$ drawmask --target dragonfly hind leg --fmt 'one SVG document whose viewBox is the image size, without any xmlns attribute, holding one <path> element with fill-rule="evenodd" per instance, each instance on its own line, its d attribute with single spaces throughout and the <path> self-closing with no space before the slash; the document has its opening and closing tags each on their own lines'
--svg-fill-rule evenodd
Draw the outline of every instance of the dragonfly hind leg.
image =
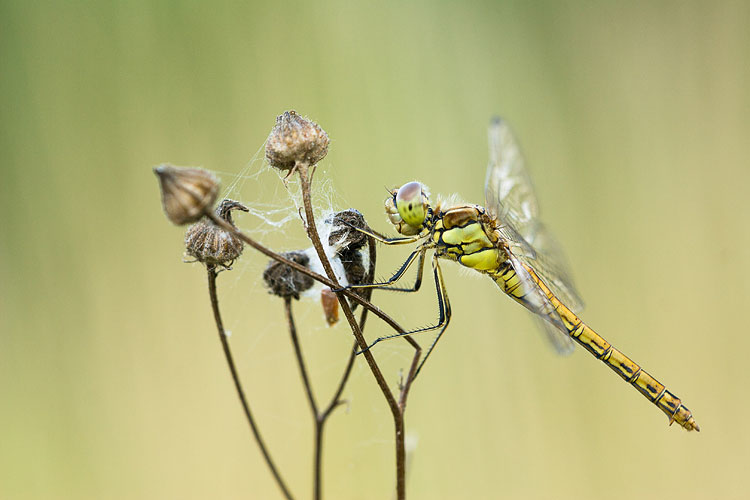
<svg viewBox="0 0 750 500">
<path fill-rule="evenodd" d="M 432 264 L 438 302 L 439 312 L 438 322 L 434 325 L 396 334 L 386 336 L 378 338 L 374 341 L 365 349 L 356 353 L 360 354 L 370 349 L 378 343 L 382 341 L 411 335 L 428 331 L 438 330 L 438 334 L 426 353 L 416 370 L 415 377 L 419 372 L 447 327 L 451 318 L 451 308 L 438 260 L 437 256 L 433 254 Z M 421 249 L 421 260 L 423 265 L 425 249 Z M 409 259 L 414 260 L 413 255 Z"/>
</svg>

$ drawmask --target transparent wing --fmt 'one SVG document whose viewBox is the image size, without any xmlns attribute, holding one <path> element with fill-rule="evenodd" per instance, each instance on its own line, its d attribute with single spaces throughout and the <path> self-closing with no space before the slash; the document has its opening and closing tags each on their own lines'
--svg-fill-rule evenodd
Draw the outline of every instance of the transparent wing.
<svg viewBox="0 0 750 500">
<path fill-rule="evenodd" d="M 489 145 L 489 161 L 485 184 L 486 207 L 497 220 L 499 235 L 508 242 L 516 257 L 531 267 L 557 297 L 574 312 L 578 313 L 583 307 L 583 302 L 572 283 L 566 260 L 556 239 L 539 220 L 539 205 L 518 143 L 508 124 L 500 118 L 494 118 L 490 124 L 488 133 Z M 556 326 L 538 317 L 539 325 L 557 351 L 562 354 L 568 354 L 574 350 L 575 342 Z M 522 278 L 522 273 L 517 271 Z"/>
<path fill-rule="evenodd" d="M 508 124 L 500 118 L 494 118 L 491 122 L 488 130 L 489 150 L 489 163 L 486 176 L 485 185 L 486 206 L 499 221 L 509 223 L 516 232 L 525 237 L 526 230 L 533 225 L 538 218 L 539 209 L 532 182 L 525 167 L 525 163 L 518 144 Z"/>
<path fill-rule="evenodd" d="M 510 263 L 514 270 L 518 279 L 518 284 L 509 294 L 529 310 L 535 314 L 535 318 L 544 325 L 548 325 L 550 329 L 544 328 L 545 333 L 556 333 L 549 338 L 555 346 L 559 345 L 564 348 L 567 344 L 562 340 L 568 337 L 559 330 L 564 328 L 562 318 L 557 314 L 557 310 L 531 276 L 519 259 L 511 253 L 508 256 Z"/>
<path fill-rule="evenodd" d="M 584 306 L 583 301 L 573 284 L 566 258 L 559 244 L 552 234 L 541 222 L 537 221 L 536 226 L 529 236 L 528 243 L 535 251 L 534 257 L 521 256 L 537 273 L 554 294 L 575 313 L 580 312 Z"/>
</svg>

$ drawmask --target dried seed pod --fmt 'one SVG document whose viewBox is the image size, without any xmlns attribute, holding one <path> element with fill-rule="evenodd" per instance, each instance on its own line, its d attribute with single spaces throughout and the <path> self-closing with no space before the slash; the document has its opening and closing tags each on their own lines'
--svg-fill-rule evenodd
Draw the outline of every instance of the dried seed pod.
<svg viewBox="0 0 750 500">
<path fill-rule="evenodd" d="M 300 294 L 313 286 L 314 280 L 310 277 L 284 264 L 272 259 L 269 263 L 263 274 L 263 278 L 270 292 L 281 297 L 292 297 L 299 300 Z M 303 251 L 293 251 L 280 254 L 283 256 L 305 267 L 309 267 L 309 258 Z"/>
<path fill-rule="evenodd" d="M 163 208 L 170 221 L 177 225 L 181 225 L 197 221 L 204 215 L 206 210 L 213 206 L 217 196 L 219 184 L 217 178 L 210 172 L 201 168 L 177 167 L 166 164 L 154 168 L 154 172 L 159 178 Z"/>
<path fill-rule="evenodd" d="M 267 140 L 265 150 L 267 161 L 275 168 L 287 171 L 291 174 L 296 164 L 303 163 L 313 166 L 326 156 L 329 143 L 328 135 L 319 125 L 298 115 L 295 111 L 287 111 L 277 117 L 276 123 Z"/>
<path fill-rule="evenodd" d="M 185 237 L 186 253 L 199 261 L 209 265 L 220 265 L 227 268 L 239 257 L 243 249 L 243 243 L 237 236 L 222 229 L 215 225 L 209 220 L 205 218 L 190 226 L 187 231 Z M 247 207 L 238 202 L 225 198 L 216 209 L 216 214 L 234 226 L 231 214 L 232 210 L 249 211 Z"/>
</svg>

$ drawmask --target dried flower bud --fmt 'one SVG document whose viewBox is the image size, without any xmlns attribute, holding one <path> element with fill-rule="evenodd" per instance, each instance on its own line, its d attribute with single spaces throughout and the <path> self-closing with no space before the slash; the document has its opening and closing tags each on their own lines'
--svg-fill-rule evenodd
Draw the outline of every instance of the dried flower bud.
<svg viewBox="0 0 750 500">
<path fill-rule="evenodd" d="M 199 168 L 177 167 L 165 164 L 153 169 L 160 182 L 163 208 L 170 221 L 177 225 L 181 225 L 197 221 L 203 216 L 206 210 L 213 206 L 217 196 L 219 184 L 217 178 L 209 171 Z"/>
<path fill-rule="evenodd" d="M 321 290 L 321 303 L 328 326 L 334 326 L 339 320 L 339 303 L 336 295 L 330 288 L 326 287 Z"/>
<path fill-rule="evenodd" d="M 295 111 L 287 111 L 277 117 L 276 123 L 269 136 L 266 143 L 266 157 L 271 166 L 281 170 L 287 170 L 291 173 L 296 164 L 303 163 L 310 165 L 315 165 L 326 156 L 329 143 L 328 135 L 319 125 L 298 115 Z"/>
<path fill-rule="evenodd" d="M 226 231 L 215 225 L 209 220 L 205 218 L 190 226 L 187 231 L 185 237 L 186 253 L 199 261 L 209 265 L 220 265 L 227 268 L 239 257 L 243 249 L 243 242 L 235 235 Z M 225 198 L 216 209 L 216 214 L 234 226 L 231 214 L 231 210 L 249 211 L 247 207 L 238 202 Z"/>
<path fill-rule="evenodd" d="M 310 277 L 284 264 L 272 259 L 269 263 L 263 274 L 263 278 L 271 293 L 281 297 L 292 297 L 298 300 L 300 294 L 313 286 L 314 280 Z M 303 251 L 293 251 L 292 252 L 282 253 L 282 256 L 305 267 L 309 267 L 309 258 Z"/>
</svg>

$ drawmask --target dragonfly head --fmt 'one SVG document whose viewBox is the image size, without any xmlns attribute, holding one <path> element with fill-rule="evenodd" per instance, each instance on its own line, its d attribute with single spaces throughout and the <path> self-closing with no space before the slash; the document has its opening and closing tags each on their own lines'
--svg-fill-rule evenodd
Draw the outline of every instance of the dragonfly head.
<svg viewBox="0 0 750 500">
<path fill-rule="evenodd" d="M 424 223 L 430 212 L 429 194 L 427 188 L 417 181 L 405 184 L 399 188 L 391 191 L 391 195 L 386 199 L 385 204 L 386 212 L 390 221 L 396 228 L 399 233 L 409 236 L 415 235 L 420 233 L 424 227 Z"/>
</svg>

